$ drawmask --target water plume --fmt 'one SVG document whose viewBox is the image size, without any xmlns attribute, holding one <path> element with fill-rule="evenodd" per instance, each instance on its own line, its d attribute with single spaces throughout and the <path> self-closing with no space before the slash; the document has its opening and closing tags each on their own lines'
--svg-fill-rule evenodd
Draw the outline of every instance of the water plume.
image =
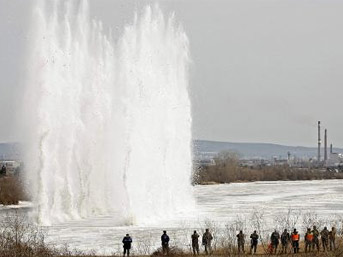
<svg viewBox="0 0 343 257">
<path fill-rule="evenodd" d="M 37 207 L 37 216 L 40 223 L 48 225 L 69 220 L 105 215 L 112 215 L 122 223 L 139 224 L 169 218 L 181 212 L 192 210 L 194 203 L 190 181 L 192 166 L 191 135 L 191 108 L 188 90 L 189 45 L 187 37 L 181 26 L 176 23 L 173 15 L 166 18 L 158 7 L 147 6 L 141 14 L 135 16 L 133 23 L 125 27 L 123 34 L 116 43 L 105 31 L 101 22 L 90 19 L 88 1 L 56 1 L 50 6 L 45 6 L 46 2 L 40 1 L 35 8 L 31 36 L 33 40 L 29 52 L 29 71 L 25 96 L 25 109 L 26 131 L 29 140 L 26 158 L 29 186 Z"/>
</svg>

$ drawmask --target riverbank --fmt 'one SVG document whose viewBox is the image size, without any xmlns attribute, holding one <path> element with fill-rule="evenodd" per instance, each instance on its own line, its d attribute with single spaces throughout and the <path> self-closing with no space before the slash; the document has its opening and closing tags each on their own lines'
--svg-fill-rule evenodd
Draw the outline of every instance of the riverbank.
<svg viewBox="0 0 343 257">
<path fill-rule="evenodd" d="M 5 257 L 58 257 L 62 256 L 69 257 L 97 257 L 120 256 L 122 255 L 119 253 L 114 253 L 110 255 L 98 255 L 91 251 L 85 252 L 69 249 L 67 245 L 64 249 L 58 249 L 51 245 L 47 245 L 42 241 L 20 242 L 15 243 L 15 238 L 11 238 L 11 242 L 9 242 L 7 237 L 5 241 L 0 235 L 0 243 L 6 243 L 6 245 L 0 244 L 0 256 Z M 336 245 L 337 245 L 335 250 L 320 251 L 312 250 L 308 252 L 305 252 L 304 247 L 304 241 L 300 242 L 299 252 L 294 255 L 294 250 L 290 243 L 285 253 L 281 251 L 280 246 L 276 252 L 277 253 L 272 252 L 266 245 L 258 245 L 256 253 L 250 253 L 250 245 L 245 245 L 245 252 L 238 252 L 237 246 L 230 246 L 214 249 L 211 254 L 207 255 L 203 252 L 196 256 L 206 256 L 219 257 L 226 256 L 224 257 L 255 256 L 265 257 L 270 256 L 282 256 L 286 257 L 290 256 L 309 257 L 307 256 L 326 257 L 338 257 L 343 256 L 343 251 L 342 238 L 337 238 Z M 173 257 L 195 257 L 189 250 L 188 252 L 175 247 L 171 247 L 168 256 Z M 138 257 L 154 257 L 165 256 L 160 248 L 151 254 L 131 254 L 131 256 Z M 37 236 L 37 234 L 33 234 L 28 237 L 32 238 Z"/>
<path fill-rule="evenodd" d="M 195 172 L 193 178 L 193 184 L 207 185 L 210 184 L 237 183 L 264 181 L 303 181 L 320 180 L 343 179 L 343 172 L 339 172 L 311 167 L 307 168 L 300 168 L 292 167 L 287 165 L 277 166 L 244 167 L 238 165 L 238 161 L 229 159 L 229 160 L 222 161 L 210 166 L 200 166 Z"/>
<path fill-rule="evenodd" d="M 342 180 L 343 178 L 339 177 L 337 178 L 333 178 L 311 179 L 307 179 L 289 180 L 288 179 L 282 180 L 240 180 L 229 182 L 224 182 L 206 181 L 200 181 L 195 184 L 196 185 L 201 185 L 205 186 L 212 185 L 231 184 L 242 184 L 258 182 L 291 182 L 300 181 L 298 182 L 305 181 L 314 181 L 333 180 Z"/>
</svg>

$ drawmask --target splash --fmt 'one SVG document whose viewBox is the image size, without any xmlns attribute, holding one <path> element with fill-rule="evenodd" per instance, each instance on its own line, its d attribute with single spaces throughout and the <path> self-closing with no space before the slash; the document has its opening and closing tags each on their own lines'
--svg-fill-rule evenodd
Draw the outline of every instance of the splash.
<svg viewBox="0 0 343 257">
<path fill-rule="evenodd" d="M 29 106 L 25 113 L 29 143 L 27 154 L 28 183 L 37 206 L 37 216 L 40 223 L 47 225 L 77 219 L 111 214 L 123 223 L 138 224 L 169 218 L 192 209 L 194 204 L 190 182 L 192 167 L 191 136 L 191 107 L 188 92 L 188 70 L 189 60 L 188 39 L 180 25 L 176 24 L 174 16 L 166 18 L 158 7 L 146 7 L 141 15 L 136 15 L 132 24 L 125 27 L 123 34 L 116 43 L 109 34 L 105 33 L 101 23 L 90 18 L 87 1 L 80 1 L 78 5 L 73 1 L 56 1 L 50 6 L 45 6 L 42 0 L 35 10 L 32 37 L 34 41 L 30 47 L 29 72 L 25 103 Z"/>
</svg>

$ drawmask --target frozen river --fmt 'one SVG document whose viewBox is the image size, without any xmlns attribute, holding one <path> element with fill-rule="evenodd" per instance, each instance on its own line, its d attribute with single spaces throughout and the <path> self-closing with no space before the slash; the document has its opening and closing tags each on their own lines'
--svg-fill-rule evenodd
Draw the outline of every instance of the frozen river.
<svg viewBox="0 0 343 257">
<path fill-rule="evenodd" d="M 166 229 L 171 237 L 171 244 L 183 244 L 185 248 L 189 243 L 190 233 L 195 229 L 202 231 L 205 227 L 212 226 L 218 231 L 234 224 L 236 229 L 246 229 L 248 234 L 255 228 L 257 216 L 263 224 L 263 230 L 269 230 L 275 227 L 281 228 L 287 213 L 291 210 L 289 217 L 290 224 L 296 224 L 297 228 L 302 232 L 304 218 L 310 216 L 320 224 L 329 226 L 334 225 L 333 221 L 342 220 L 343 214 L 343 180 L 325 180 L 327 181 L 267 182 L 244 183 L 220 185 L 194 186 L 194 193 L 197 204 L 197 210 L 187 216 L 179 217 L 174 220 L 169 220 L 155 224 L 152 216 L 152 223 L 135 226 L 119 226 L 116 219 L 112 217 L 100 217 L 92 219 L 65 223 L 47 228 L 48 241 L 60 245 L 68 244 L 72 248 L 83 250 L 94 250 L 99 253 L 110 254 L 121 250 L 121 239 L 127 233 L 131 234 L 135 243 L 133 251 L 146 252 L 154 250 L 159 244 L 159 240 L 162 230 Z M 280 226 L 275 226 L 277 219 Z"/>
</svg>

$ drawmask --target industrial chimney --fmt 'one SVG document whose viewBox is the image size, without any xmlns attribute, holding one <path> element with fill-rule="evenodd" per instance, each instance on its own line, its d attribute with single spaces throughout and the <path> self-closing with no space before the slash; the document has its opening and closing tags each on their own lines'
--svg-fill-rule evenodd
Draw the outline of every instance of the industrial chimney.
<svg viewBox="0 0 343 257">
<path fill-rule="evenodd" d="M 320 158 L 321 158 L 320 154 L 321 142 L 320 127 L 321 122 L 319 120 L 318 122 L 318 154 L 317 159 L 318 163 L 320 162 Z"/>
<path fill-rule="evenodd" d="M 328 158 L 326 157 L 328 157 L 327 154 L 327 129 L 325 129 L 324 142 L 324 162 L 326 162 Z"/>
</svg>

